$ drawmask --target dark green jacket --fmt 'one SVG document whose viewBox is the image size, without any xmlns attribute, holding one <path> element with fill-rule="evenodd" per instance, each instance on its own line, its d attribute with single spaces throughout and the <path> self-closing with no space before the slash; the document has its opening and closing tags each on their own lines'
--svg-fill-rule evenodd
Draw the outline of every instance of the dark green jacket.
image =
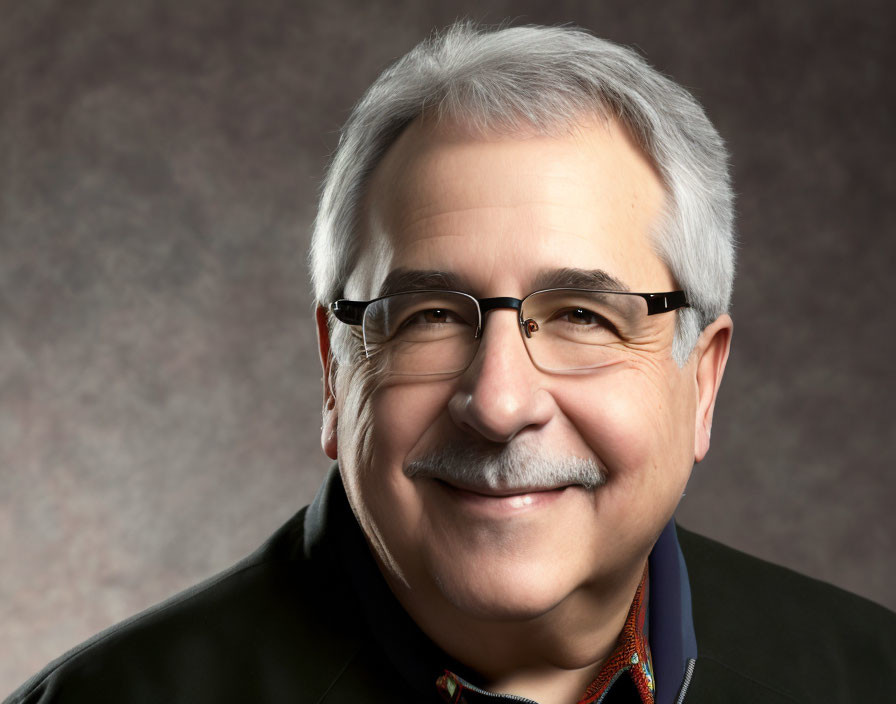
<svg viewBox="0 0 896 704">
<path fill-rule="evenodd" d="M 52 663 L 8 698 L 6 704 L 68 704 L 118 702 L 125 704 L 269 704 L 424 704 L 438 701 L 433 684 L 438 672 L 424 672 L 416 683 L 399 674 L 382 647 L 384 633 L 375 633 L 362 602 L 369 598 L 381 598 L 380 622 L 391 624 L 385 637 L 398 643 L 416 643 L 414 656 L 439 664 L 439 652 L 419 632 L 379 579 L 381 595 L 360 595 L 345 567 L 346 559 L 370 560 L 336 474 L 331 478 L 310 509 L 302 509 L 259 550 L 224 573 L 101 634 Z M 682 700 L 687 704 L 896 702 L 893 685 L 896 668 L 896 614 L 856 596 L 751 557 L 679 528 L 678 533 L 690 581 L 698 654 Z"/>
</svg>

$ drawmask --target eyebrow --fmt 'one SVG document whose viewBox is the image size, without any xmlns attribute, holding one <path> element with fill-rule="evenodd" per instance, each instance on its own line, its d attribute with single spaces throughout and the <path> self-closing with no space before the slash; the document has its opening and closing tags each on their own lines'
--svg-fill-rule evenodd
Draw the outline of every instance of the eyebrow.
<svg viewBox="0 0 896 704">
<path fill-rule="evenodd" d="M 574 268 L 563 268 L 550 270 L 542 270 L 535 279 L 535 286 L 536 290 L 555 288 L 573 288 L 611 291 L 630 292 L 629 287 L 620 280 L 614 277 L 605 271 L 598 269 L 590 270 Z"/>
<path fill-rule="evenodd" d="M 454 273 L 438 270 L 416 270 L 400 268 L 389 273 L 380 287 L 377 298 L 403 292 L 423 290 L 449 290 L 466 291 L 465 282 Z M 574 268 L 559 268 L 561 269 L 542 270 L 536 277 L 533 290 L 556 288 L 574 288 L 626 292 L 630 291 L 628 286 L 605 271 L 598 269 L 590 270 Z"/>
<path fill-rule="evenodd" d="M 399 268 L 389 273 L 379 288 L 378 297 L 388 296 L 396 293 L 419 290 L 464 290 L 464 282 L 456 275 L 449 272 L 437 270 L 414 270 Z"/>
</svg>

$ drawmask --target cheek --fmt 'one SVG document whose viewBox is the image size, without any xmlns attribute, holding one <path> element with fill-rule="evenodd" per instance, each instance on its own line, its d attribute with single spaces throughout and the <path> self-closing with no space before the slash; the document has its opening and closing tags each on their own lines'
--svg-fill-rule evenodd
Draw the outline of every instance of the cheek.
<svg viewBox="0 0 896 704">
<path fill-rule="evenodd" d="M 680 373 L 676 370 L 632 366 L 593 380 L 594 384 L 574 384 L 564 395 L 563 409 L 587 444 L 607 468 L 610 482 L 624 487 L 643 488 L 646 482 L 655 486 L 677 481 L 681 474 L 689 472 L 693 462 L 693 412 Z"/>
<path fill-rule="evenodd" d="M 345 375 L 339 414 L 340 466 L 350 503 L 380 561 L 395 579 L 405 583 L 409 569 L 412 573 L 418 569 L 413 548 L 424 522 L 423 501 L 416 484 L 405 477 L 402 471 L 405 460 L 434 437 L 452 391 L 451 386 L 444 383 L 391 384 L 362 373 Z"/>
<path fill-rule="evenodd" d="M 443 434 L 438 431 L 448 421 L 447 412 L 448 402 L 454 390 L 449 382 L 429 382 L 381 385 L 372 396 L 370 404 L 372 418 L 370 456 L 373 464 L 392 473 L 400 472 L 405 461 L 436 445 Z"/>
<path fill-rule="evenodd" d="M 430 382 L 408 384 L 366 383 L 357 378 L 353 380 L 357 393 L 347 393 L 340 416 L 340 443 L 345 437 L 345 446 L 340 448 L 340 463 L 351 502 L 368 535 L 376 535 L 386 542 L 399 545 L 421 520 L 422 500 L 418 495 L 416 484 L 405 477 L 402 470 L 407 459 L 436 444 L 440 425 L 452 391 L 450 385 Z"/>
<path fill-rule="evenodd" d="M 595 535 L 613 544 L 614 559 L 625 560 L 627 556 L 646 554 L 662 528 L 675 512 L 693 465 L 693 430 L 688 434 L 679 389 L 660 378 L 632 368 L 604 378 L 588 392 L 588 384 L 576 385 L 564 399 L 563 409 L 580 436 L 607 470 L 607 484 L 594 495 Z"/>
</svg>

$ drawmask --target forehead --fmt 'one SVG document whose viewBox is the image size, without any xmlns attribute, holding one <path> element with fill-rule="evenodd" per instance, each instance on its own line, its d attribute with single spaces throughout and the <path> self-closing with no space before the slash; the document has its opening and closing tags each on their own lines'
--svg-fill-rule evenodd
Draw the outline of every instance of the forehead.
<svg viewBox="0 0 896 704">
<path fill-rule="evenodd" d="M 385 277 L 396 269 L 446 271 L 465 283 L 467 289 L 480 295 L 525 295 L 545 271 L 570 268 L 600 270 L 616 278 L 631 290 L 667 290 L 673 280 L 653 250 L 651 237 L 658 224 L 664 200 L 663 187 L 651 164 L 617 123 L 597 121 L 582 123 L 559 135 L 475 135 L 458 126 L 419 121 L 412 124 L 392 146 L 372 176 L 366 199 L 362 232 L 362 255 L 349 287 L 354 295 L 374 296 Z"/>
</svg>

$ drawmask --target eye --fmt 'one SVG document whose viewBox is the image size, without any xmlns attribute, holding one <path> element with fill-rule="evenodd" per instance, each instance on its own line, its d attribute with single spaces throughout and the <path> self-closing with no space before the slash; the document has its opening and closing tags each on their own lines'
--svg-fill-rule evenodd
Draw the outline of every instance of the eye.
<svg viewBox="0 0 896 704">
<path fill-rule="evenodd" d="M 568 322 L 578 325 L 603 325 L 604 319 L 591 311 L 583 308 L 575 308 L 567 311 L 560 316 L 566 318 Z"/>
<path fill-rule="evenodd" d="M 593 335 L 598 334 L 604 335 L 608 333 L 615 336 L 619 336 L 619 331 L 615 324 L 603 315 L 585 307 L 565 307 L 557 310 L 546 322 L 567 326 L 570 333 Z"/>
<path fill-rule="evenodd" d="M 418 325 L 425 324 L 432 325 L 456 323 L 462 322 L 461 318 L 452 311 L 448 309 L 440 308 L 433 308 L 417 312 L 408 318 L 404 325 Z"/>
<path fill-rule="evenodd" d="M 604 317 L 586 308 L 567 308 L 555 312 L 551 319 L 569 323 L 578 326 L 594 326 L 611 327 Z"/>
</svg>

